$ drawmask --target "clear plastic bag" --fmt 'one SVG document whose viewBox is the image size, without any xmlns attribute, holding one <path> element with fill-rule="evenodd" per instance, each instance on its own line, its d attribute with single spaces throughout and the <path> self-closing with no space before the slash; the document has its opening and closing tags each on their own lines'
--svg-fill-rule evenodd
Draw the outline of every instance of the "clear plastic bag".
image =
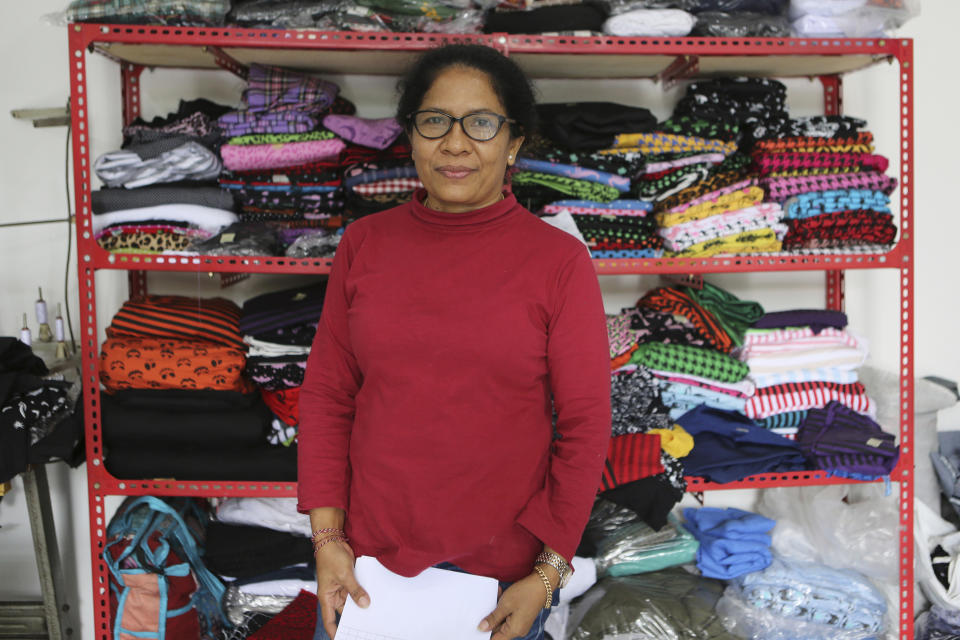
<svg viewBox="0 0 960 640">
<path fill-rule="evenodd" d="M 289 1 L 263 0 L 236 0 L 228 18 L 231 23 L 246 27 L 261 28 L 282 28 L 286 29 L 315 27 L 318 21 L 327 15 L 339 9 L 344 3 L 340 0 L 295 0 Z"/>
<path fill-rule="evenodd" d="M 849 569 L 833 569 L 822 564 L 775 557 L 770 566 L 761 571 L 750 573 L 736 579 L 726 590 L 717 607 L 726 628 L 737 635 L 752 640 L 866 640 L 882 634 L 887 606 L 884 595 L 859 573 Z"/>
<path fill-rule="evenodd" d="M 622 526 L 599 542 L 595 561 L 599 576 L 620 576 L 651 572 L 669 567 L 694 562 L 699 544 L 696 539 L 679 524 L 675 517 L 671 514 L 667 525 L 656 531 L 644 522 L 638 520 Z"/>
<path fill-rule="evenodd" d="M 934 604 L 930 610 L 923 612 L 917 619 L 915 625 L 915 640 L 960 640 L 960 611 L 953 609 L 947 609 Z"/>
<path fill-rule="evenodd" d="M 851 37 L 863 37 L 884 35 L 898 28 L 920 13 L 920 0 L 792 0 L 790 8 L 790 15 L 794 31 L 797 35 L 813 37 L 835 35 Z"/>
<path fill-rule="evenodd" d="M 212 26 L 223 25 L 230 6 L 230 0 L 73 0 L 65 12 L 67 22 L 81 22 L 88 21 L 142 24 L 143 23 L 179 26 Z"/>
<path fill-rule="evenodd" d="M 821 562 L 834 568 L 851 568 L 879 581 L 896 584 L 897 578 L 897 524 L 899 520 L 895 496 L 886 496 L 883 485 L 876 483 L 767 489 L 762 493 L 758 507 L 760 513 L 777 521 L 773 532 L 772 549 L 782 557 Z"/>
</svg>

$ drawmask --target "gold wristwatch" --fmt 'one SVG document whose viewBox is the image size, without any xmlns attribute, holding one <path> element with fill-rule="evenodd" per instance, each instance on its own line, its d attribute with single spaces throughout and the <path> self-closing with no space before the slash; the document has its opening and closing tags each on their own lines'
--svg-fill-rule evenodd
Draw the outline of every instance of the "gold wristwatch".
<svg viewBox="0 0 960 640">
<path fill-rule="evenodd" d="M 566 561 L 563 557 L 555 553 L 544 551 L 536 556 L 534 564 L 546 564 L 552 566 L 557 572 L 560 579 L 559 588 L 564 588 L 568 583 L 573 573 L 573 569 Z"/>
</svg>

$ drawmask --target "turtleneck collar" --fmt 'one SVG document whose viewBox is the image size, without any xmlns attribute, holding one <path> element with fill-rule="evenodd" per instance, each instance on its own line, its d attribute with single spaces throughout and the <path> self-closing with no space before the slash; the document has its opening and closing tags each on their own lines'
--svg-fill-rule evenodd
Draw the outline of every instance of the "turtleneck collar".
<svg viewBox="0 0 960 640">
<path fill-rule="evenodd" d="M 427 194 L 425 189 L 419 188 L 414 193 L 411 202 L 411 210 L 415 218 L 427 224 L 456 228 L 455 227 L 465 228 L 488 224 L 506 218 L 518 205 L 515 197 L 512 193 L 504 192 L 504 198 L 488 206 L 463 213 L 451 213 L 439 211 L 428 207 L 423 204 Z"/>
</svg>

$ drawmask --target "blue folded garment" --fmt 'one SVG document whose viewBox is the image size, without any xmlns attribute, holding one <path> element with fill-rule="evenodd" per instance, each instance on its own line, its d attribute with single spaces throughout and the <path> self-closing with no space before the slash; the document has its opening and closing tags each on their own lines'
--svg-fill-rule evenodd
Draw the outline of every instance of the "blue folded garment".
<svg viewBox="0 0 960 640">
<path fill-rule="evenodd" d="M 719 483 L 736 481 L 753 474 L 768 472 L 781 472 L 806 469 L 806 460 L 796 443 L 762 428 L 742 414 L 701 405 L 685 414 L 675 421 L 694 437 L 694 448 L 683 461 L 686 472 Z"/>
<path fill-rule="evenodd" d="M 770 531 L 776 522 L 760 515 L 734 508 L 724 509 L 705 507 L 699 509 L 686 507 L 682 512 L 686 520 L 685 527 L 701 543 L 697 553 L 697 565 L 703 575 L 711 578 L 730 579 L 766 568 L 772 562 Z"/>
</svg>

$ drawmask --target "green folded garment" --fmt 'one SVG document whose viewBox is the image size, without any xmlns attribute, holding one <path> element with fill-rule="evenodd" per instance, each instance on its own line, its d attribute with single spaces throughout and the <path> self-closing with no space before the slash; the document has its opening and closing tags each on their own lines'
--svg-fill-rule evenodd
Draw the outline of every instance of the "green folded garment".
<svg viewBox="0 0 960 640">
<path fill-rule="evenodd" d="M 608 185 L 561 176 L 528 171 L 518 171 L 512 175 L 512 183 L 519 185 L 538 185 L 550 188 L 567 195 L 598 202 L 610 202 L 620 197 L 620 191 Z"/>
<path fill-rule="evenodd" d="M 750 374 L 748 365 L 730 356 L 710 348 L 674 344 L 652 343 L 644 343 L 631 355 L 630 364 L 642 365 L 650 369 L 670 371 L 695 375 L 722 382 L 738 382 Z"/>
<path fill-rule="evenodd" d="M 313 141 L 334 139 L 336 136 L 332 131 L 324 130 L 301 133 L 265 134 L 252 134 L 233 137 L 228 140 L 228 144 L 235 145 L 282 144 L 287 143 Z"/>
<path fill-rule="evenodd" d="M 710 312 L 717 320 L 736 345 L 742 346 L 746 330 L 764 314 L 764 308 L 757 302 L 741 300 L 727 291 L 704 281 L 702 290 L 689 287 L 681 287 L 681 290 L 694 300 L 697 304 Z"/>
</svg>

